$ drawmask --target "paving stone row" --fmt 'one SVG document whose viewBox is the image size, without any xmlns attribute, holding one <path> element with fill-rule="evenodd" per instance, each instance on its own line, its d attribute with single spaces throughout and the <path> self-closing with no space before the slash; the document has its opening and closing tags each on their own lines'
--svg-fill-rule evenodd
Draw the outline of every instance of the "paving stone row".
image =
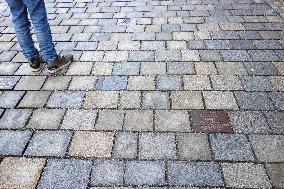
<svg viewBox="0 0 284 189">
<path fill-rule="evenodd" d="M 32 74 L 17 42 L 12 23 L 8 17 L 0 17 L 0 188 L 39 189 L 54 188 L 61 189 L 145 188 L 175 189 L 180 187 L 189 188 L 284 188 L 284 111 L 284 31 L 283 12 L 278 1 L 254 0 L 174 0 L 161 1 L 151 0 L 146 1 L 84 0 L 77 1 L 65 0 L 45 0 L 53 38 L 57 51 L 62 54 L 70 53 L 74 55 L 75 62 L 55 75 L 49 75 L 46 66 L 40 73 Z M 38 47 L 36 35 L 32 32 L 36 47 Z"/>
</svg>

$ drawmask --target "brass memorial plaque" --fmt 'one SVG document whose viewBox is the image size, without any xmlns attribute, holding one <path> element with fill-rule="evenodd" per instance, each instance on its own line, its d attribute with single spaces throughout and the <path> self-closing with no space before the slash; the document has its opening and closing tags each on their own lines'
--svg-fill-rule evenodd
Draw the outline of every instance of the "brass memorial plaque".
<svg viewBox="0 0 284 189">
<path fill-rule="evenodd" d="M 211 111 L 201 110 L 199 111 L 193 111 L 191 112 L 192 118 L 192 129 L 196 132 L 203 132 L 207 133 L 216 132 L 231 132 L 233 131 L 231 127 L 230 126 L 229 119 L 226 112 L 224 111 Z"/>
</svg>

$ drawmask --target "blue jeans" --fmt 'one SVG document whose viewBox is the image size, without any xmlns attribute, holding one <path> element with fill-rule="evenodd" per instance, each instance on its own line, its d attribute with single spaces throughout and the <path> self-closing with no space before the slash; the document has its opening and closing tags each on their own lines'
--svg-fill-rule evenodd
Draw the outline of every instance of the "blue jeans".
<svg viewBox="0 0 284 189">
<path fill-rule="evenodd" d="M 34 27 L 36 36 L 39 43 L 39 46 L 44 59 L 47 60 L 54 61 L 56 58 L 56 51 L 52 39 L 50 27 L 48 22 L 46 10 L 44 0 L 6 0 L 6 1 L 10 8 L 12 16 L 12 20 L 18 41 L 23 51 L 24 56 L 29 60 L 35 57 L 39 53 L 34 44 L 31 34 L 30 29 L 31 25 L 27 15 L 29 11 L 30 18 Z"/>
</svg>

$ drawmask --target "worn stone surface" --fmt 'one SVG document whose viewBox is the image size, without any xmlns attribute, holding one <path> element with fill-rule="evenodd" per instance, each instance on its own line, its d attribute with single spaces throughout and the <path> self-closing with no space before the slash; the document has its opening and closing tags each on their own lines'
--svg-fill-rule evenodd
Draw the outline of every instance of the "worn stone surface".
<svg viewBox="0 0 284 189">
<path fill-rule="evenodd" d="M 42 61 L 44 68 L 38 72 L 32 72 L 18 42 L 10 15 L 0 15 L 0 134 L 0 163 L 11 157 L 43 158 L 47 160 L 44 170 L 36 172 L 32 167 L 30 172 L 41 177 L 34 177 L 32 184 L 27 186 L 24 181 L 17 180 L 17 174 L 26 175 L 26 171 L 10 174 L 0 181 L 0 188 L 11 189 L 19 188 L 70 189 L 90 188 L 94 189 L 117 188 L 128 189 L 139 188 L 168 189 L 189 188 L 284 188 L 280 169 L 283 163 L 284 105 L 284 56 L 283 9 L 278 1 L 258 0 L 241 1 L 233 0 L 220 1 L 216 0 L 121 1 L 87 0 L 80 1 L 58 0 L 45 0 L 45 6 L 53 40 L 57 53 L 62 55 L 73 54 L 74 60 L 69 66 L 55 74 L 48 73 L 46 62 Z M 39 52 L 44 51 L 36 38 L 36 30 L 32 29 L 32 37 Z M 222 164 L 229 164 L 232 169 L 221 170 Z M 20 184 L 7 186 L 7 179 Z M 4 0 L 0 0 L 0 7 L 5 8 Z M 234 167 L 242 164 L 240 169 Z"/>
</svg>

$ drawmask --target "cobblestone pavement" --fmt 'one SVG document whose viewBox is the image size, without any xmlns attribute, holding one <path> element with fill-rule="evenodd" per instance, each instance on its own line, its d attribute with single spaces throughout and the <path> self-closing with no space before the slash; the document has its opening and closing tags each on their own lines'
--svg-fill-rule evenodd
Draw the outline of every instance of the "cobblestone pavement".
<svg viewBox="0 0 284 189">
<path fill-rule="evenodd" d="M 2 189 L 18 188 L 25 189 L 73 189 L 105 187 L 135 187 L 146 186 L 166 188 L 179 187 L 193 187 L 284 188 L 284 25 L 283 12 L 276 2 L 267 3 L 263 0 L 168 0 L 164 1 L 146 0 L 47 0 L 46 5 L 56 47 L 61 53 L 73 53 L 76 60 L 71 66 L 57 75 L 48 75 L 45 68 L 40 74 L 32 74 L 19 49 L 10 20 L 6 17 L 0 18 L 0 185 Z"/>
</svg>

